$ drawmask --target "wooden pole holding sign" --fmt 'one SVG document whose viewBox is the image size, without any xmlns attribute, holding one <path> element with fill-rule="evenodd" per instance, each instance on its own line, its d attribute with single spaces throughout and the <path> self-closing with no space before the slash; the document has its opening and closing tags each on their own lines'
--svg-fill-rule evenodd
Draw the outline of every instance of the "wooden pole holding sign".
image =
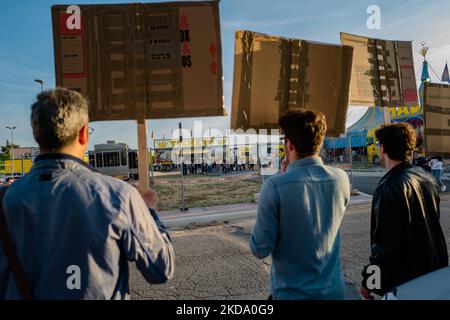
<svg viewBox="0 0 450 320">
<path fill-rule="evenodd" d="M 149 191 L 149 173 L 147 143 L 147 123 L 145 119 L 137 120 L 138 128 L 138 164 L 139 182 L 138 189 L 142 192 Z"/>
<path fill-rule="evenodd" d="M 390 114 L 389 107 L 383 107 L 383 116 L 384 124 L 388 124 L 392 121 L 391 120 Z"/>
</svg>

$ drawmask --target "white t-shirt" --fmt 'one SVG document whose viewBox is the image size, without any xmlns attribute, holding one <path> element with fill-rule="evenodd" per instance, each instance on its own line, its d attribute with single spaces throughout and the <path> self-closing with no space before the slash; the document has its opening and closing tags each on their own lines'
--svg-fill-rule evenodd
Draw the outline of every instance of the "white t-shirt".
<svg viewBox="0 0 450 320">
<path fill-rule="evenodd" d="M 442 170 L 443 168 L 443 162 L 438 160 L 439 159 L 432 159 L 430 162 L 430 166 L 431 170 Z"/>
</svg>

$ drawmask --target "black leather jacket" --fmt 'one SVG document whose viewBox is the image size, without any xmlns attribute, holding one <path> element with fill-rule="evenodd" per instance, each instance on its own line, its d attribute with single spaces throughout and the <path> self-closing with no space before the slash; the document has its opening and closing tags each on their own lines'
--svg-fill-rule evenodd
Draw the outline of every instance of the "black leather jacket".
<svg viewBox="0 0 450 320">
<path fill-rule="evenodd" d="M 430 272 L 448 265 L 447 246 L 439 220 L 440 216 L 440 207 L 439 188 L 433 176 L 421 168 L 411 166 L 407 164 L 400 164 L 393 168 L 380 180 L 373 197 L 371 217 L 371 249 L 370 264 L 379 266 L 381 273 L 381 290 L 371 290 L 378 294 L 382 295 L 397 286 L 403 283 Z M 367 288 L 366 283 L 363 279 L 363 287 Z M 364 267 L 363 277 L 367 277 Z"/>
</svg>

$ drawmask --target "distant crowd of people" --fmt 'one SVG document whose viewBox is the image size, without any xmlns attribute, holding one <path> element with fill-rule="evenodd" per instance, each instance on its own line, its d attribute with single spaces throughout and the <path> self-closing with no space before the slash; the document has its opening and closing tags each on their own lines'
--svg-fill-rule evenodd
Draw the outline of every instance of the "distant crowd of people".
<svg viewBox="0 0 450 320">
<path fill-rule="evenodd" d="M 414 153 L 414 156 L 412 161 L 412 165 L 420 167 L 431 173 L 435 178 L 441 189 L 441 193 L 446 191 L 446 185 L 442 181 L 442 173 L 444 168 L 444 164 L 442 156 L 434 156 L 429 158 L 425 157 L 420 157 L 418 153 Z"/>
<path fill-rule="evenodd" d="M 7 178 L 0 177 L 0 187 L 3 186 L 8 186 L 12 184 L 13 182 L 14 184 L 15 179 L 11 177 L 5 177 Z"/>
<path fill-rule="evenodd" d="M 255 171 L 255 164 L 249 163 L 243 160 L 237 159 L 231 164 L 227 164 L 225 159 L 222 164 L 215 161 L 211 162 L 203 162 L 200 164 L 187 164 L 183 163 L 183 175 L 195 174 L 206 173 L 225 173 L 234 172 Z"/>
</svg>

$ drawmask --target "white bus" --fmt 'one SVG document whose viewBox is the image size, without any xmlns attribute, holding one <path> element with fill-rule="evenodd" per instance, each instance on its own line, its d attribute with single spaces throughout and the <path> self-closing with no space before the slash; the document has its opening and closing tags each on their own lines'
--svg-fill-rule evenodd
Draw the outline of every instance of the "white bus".
<svg viewBox="0 0 450 320">
<path fill-rule="evenodd" d="M 107 144 L 94 145 L 94 151 L 88 151 L 89 163 L 97 169 L 102 174 L 115 177 L 124 180 L 132 179 L 137 180 L 138 178 L 137 150 L 131 150 L 127 144 L 123 143 L 115 143 L 115 141 L 107 141 Z"/>
</svg>

